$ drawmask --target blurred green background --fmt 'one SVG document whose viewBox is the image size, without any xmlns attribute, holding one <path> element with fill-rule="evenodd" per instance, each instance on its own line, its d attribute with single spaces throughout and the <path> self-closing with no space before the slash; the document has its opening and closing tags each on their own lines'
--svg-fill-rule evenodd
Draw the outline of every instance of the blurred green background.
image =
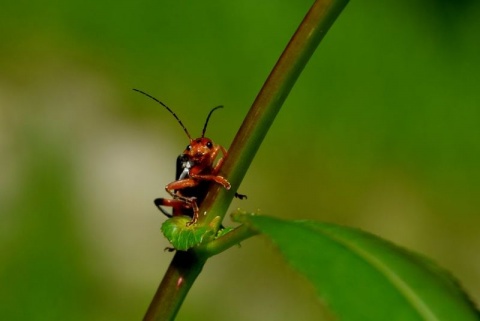
<svg viewBox="0 0 480 321">
<path fill-rule="evenodd" d="M 0 312 L 3 320 L 141 320 L 172 255 L 162 250 L 168 245 L 158 229 L 165 219 L 153 205 L 152 199 L 164 195 L 163 186 L 174 178 L 175 159 L 188 143 L 185 135 L 171 115 L 150 100 L 130 90 L 139 87 L 164 101 L 178 114 L 193 135 L 199 134 L 209 109 L 222 103 L 226 108 L 212 116 L 207 135 L 227 148 L 267 75 L 309 7 L 312 1 L 271 1 L 212 2 L 139 1 L 73 1 L 12 1 L 1 4 L 0 23 Z M 239 190 L 250 197 L 245 201 L 235 201 L 231 206 L 286 218 L 318 219 L 358 227 L 431 257 L 454 274 L 476 302 L 480 302 L 480 107 L 480 4 L 476 1 L 408 1 L 352 1 L 331 29 L 297 83 L 274 124 Z M 189 295 L 177 320 L 317 320 L 328 313 L 319 304 L 308 284 L 282 263 L 280 257 L 259 237 L 210 260 Z"/>
</svg>

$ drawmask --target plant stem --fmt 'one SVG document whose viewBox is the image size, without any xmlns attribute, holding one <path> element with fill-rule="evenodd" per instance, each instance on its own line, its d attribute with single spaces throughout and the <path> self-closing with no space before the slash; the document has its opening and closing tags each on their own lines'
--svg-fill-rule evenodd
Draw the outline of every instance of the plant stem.
<svg viewBox="0 0 480 321">
<path fill-rule="evenodd" d="M 208 224 L 217 216 L 223 218 L 234 195 L 275 117 L 301 72 L 323 37 L 345 6 L 349 0 L 316 0 L 299 27 L 260 91 L 236 136 L 229 150 L 229 154 L 222 168 L 221 174 L 228 178 L 233 187 L 228 192 L 218 184 L 213 184 L 201 206 L 200 213 L 207 213 L 200 216 L 198 224 Z M 236 232 L 213 241 L 211 245 L 190 250 L 186 252 L 177 251 L 153 299 L 145 316 L 144 321 L 163 321 L 174 320 L 176 314 L 191 286 L 203 267 L 208 256 L 221 252 L 239 240 L 252 235 L 254 231 L 246 231 L 247 227 L 239 227 Z"/>
<path fill-rule="evenodd" d="M 143 320 L 146 321 L 163 321 L 174 320 L 176 315 L 188 292 L 198 275 L 201 271 L 206 260 L 206 257 L 198 257 L 194 251 L 177 251 L 160 285 L 159 286 Z"/>
<path fill-rule="evenodd" d="M 201 254 L 202 256 L 209 257 L 213 256 L 222 252 L 233 246 L 238 245 L 244 240 L 249 238 L 259 233 L 250 226 L 246 224 L 242 224 L 237 227 L 233 230 L 226 234 L 214 240 L 195 248 L 195 252 Z"/>
<path fill-rule="evenodd" d="M 228 178 L 233 188 L 227 191 L 216 183 L 210 190 L 200 208 L 200 213 L 207 213 L 200 216 L 199 223 L 212 221 L 216 216 L 224 216 L 233 197 L 265 136 L 298 77 L 322 39 L 340 13 L 348 2 L 348 0 L 317 0 L 312 6 L 287 46 L 258 95 L 237 134 L 229 150 L 229 154 L 222 167 L 221 174 Z"/>
</svg>

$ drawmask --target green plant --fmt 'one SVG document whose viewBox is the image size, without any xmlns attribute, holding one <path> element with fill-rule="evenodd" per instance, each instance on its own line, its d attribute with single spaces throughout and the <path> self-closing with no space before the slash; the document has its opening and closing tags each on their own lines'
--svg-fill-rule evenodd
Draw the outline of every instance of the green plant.
<svg viewBox="0 0 480 321">
<path fill-rule="evenodd" d="M 285 221 L 269 217 L 237 212 L 232 217 L 241 224 L 233 230 L 221 230 L 220 225 L 231 201 L 253 158 L 275 117 L 298 77 L 319 43 L 348 1 L 344 0 L 316 0 L 274 68 L 254 103 L 229 150 L 229 155 L 222 168 L 222 174 L 227 177 L 234 188 L 228 191 L 217 185 L 212 187 L 200 208 L 201 215 L 196 225 L 184 226 L 188 219 L 177 217 L 168 220 L 161 228 L 177 251 L 145 316 L 145 320 L 173 320 L 190 288 L 201 271 L 207 259 L 256 234 L 262 233 L 276 245 L 289 263 L 308 278 L 340 319 L 349 320 L 478 320 L 479 315 L 474 306 L 452 278 L 444 271 L 428 260 L 367 233 L 355 229 L 324 223 L 308 221 Z"/>
</svg>

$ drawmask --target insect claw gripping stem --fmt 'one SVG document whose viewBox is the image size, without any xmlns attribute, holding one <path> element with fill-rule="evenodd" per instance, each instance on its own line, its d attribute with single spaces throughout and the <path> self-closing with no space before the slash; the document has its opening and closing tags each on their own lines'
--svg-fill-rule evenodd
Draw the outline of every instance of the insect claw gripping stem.
<svg viewBox="0 0 480 321">
<path fill-rule="evenodd" d="M 246 196 L 248 195 L 242 194 L 240 194 L 236 192 L 234 195 L 234 197 L 239 199 L 242 200 L 249 198 Z"/>
</svg>

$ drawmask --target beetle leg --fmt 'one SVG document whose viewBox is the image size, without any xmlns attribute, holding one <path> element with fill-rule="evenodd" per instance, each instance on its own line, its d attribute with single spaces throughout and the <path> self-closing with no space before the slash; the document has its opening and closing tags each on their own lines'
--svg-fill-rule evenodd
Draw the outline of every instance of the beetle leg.
<svg viewBox="0 0 480 321">
<path fill-rule="evenodd" d="M 222 166 L 224 161 L 228 154 L 227 150 L 222 146 L 221 145 L 217 145 L 217 146 L 213 153 L 212 154 L 212 164 L 219 151 L 221 151 L 223 155 L 218 161 L 212 171 L 212 174 L 215 175 L 219 172 Z"/>
<path fill-rule="evenodd" d="M 184 179 L 172 182 L 165 186 L 165 189 L 167 193 L 171 195 L 173 199 L 180 200 L 181 200 L 189 204 L 193 203 L 196 198 L 194 197 L 185 197 L 175 191 L 180 190 L 181 190 L 185 188 L 194 187 L 198 185 L 198 181 L 192 178 L 187 178 L 189 179 Z M 194 207 L 192 204 L 192 209 Z"/>
<path fill-rule="evenodd" d="M 228 190 L 231 188 L 231 184 L 224 177 L 216 175 L 191 175 L 191 177 L 186 179 L 182 179 L 177 181 L 172 182 L 165 186 L 166 192 L 172 196 L 173 200 L 171 202 L 167 202 L 170 200 L 163 200 L 161 205 L 166 205 L 165 203 L 173 204 L 179 208 L 178 201 L 188 204 L 192 208 L 193 212 L 193 216 L 191 221 L 186 224 L 189 226 L 196 223 L 198 219 L 199 215 L 199 210 L 198 205 L 196 201 L 196 197 L 186 197 L 176 192 L 185 188 L 193 187 L 197 186 L 199 181 L 202 180 L 213 181 L 221 185 Z M 225 148 L 221 147 L 222 153 Z M 161 208 L 162 213 L 166 214 Z"/>
<path fill-rule="evenodd" d="M 236 198 L 241 199 L 239 200 L 247 199 L 247 195 L 243 194 L 240 194 L 236 192 L 234 196 Z"/>
<path fill-rule="evenodd" d="M 231 188 L 231 184 L 228 181 L 228 180 L 221 176 L 215 175 L 195 175 L 191 177 L 197 180 L 206 180 L 213 181 L 221 185 L 228 190 Z"/>
<path fill-rule="evenodd" d="M 187 227 L 191 225 L 196 223 L 198 221 L 199 213 L 199 209 L 195 197 L 193 197 L 188 199 L 193 209 L 193 216 L 191 221 L 186 223 L 186 225 Z"/>
<path fill-rule="evenodd" d="M 173 199 L 171 203 L 174 204 L 178 204 L 177 207 L 182 208 L 178 202 L 183 202 L 183 206 L 185 206 L 185 203 L 188 204 L 193 211 L 193 216 L 191 221 L 187 223 L 187 227 L 197 222 L 199 215 L 199 209 L 196 201 L 196 197 L 186 197 L 179 194 L 174 191 L 179 190 L 184 188 L 193 187 L 199 184 L 195 179 L 189 178 L 188 179 L 184 179 L 172 182 L 170 184 L 166 185 L 165 190 L 171 195 Z"/>
<path fill-rule="evenodd" d="M 185 179 L 178 180 L 170 183 L 165 186 L 165 190 L 174 198 L 178 197 L 179 196 L 175 194 L 174 190 L 179 190 L 190 187 L 194 187 L 194 186 L 198 185 L 198 182 L 191 178 L 187 178 Z"/>
</svg>

